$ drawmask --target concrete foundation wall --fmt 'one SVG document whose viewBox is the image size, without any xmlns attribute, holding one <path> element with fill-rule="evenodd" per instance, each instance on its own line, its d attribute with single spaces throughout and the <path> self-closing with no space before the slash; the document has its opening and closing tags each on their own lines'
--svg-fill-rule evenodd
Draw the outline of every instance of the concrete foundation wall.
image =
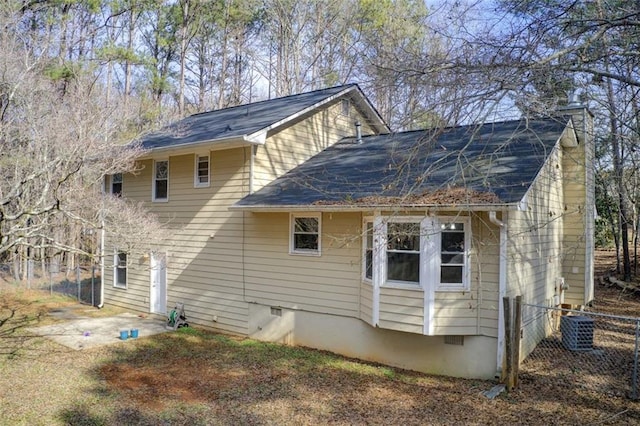
<svg viewBox="0 0 640 426">
<path fill-rule="evenodd" d="M 277 308 L 256 304 L 249 304 L 249 336 L 255 339 L 309 347 L 326 350 L 343 355 L 425 373 L 461 377 L 487 379 L 494 378 L 496 374 L 496 364 L 497 338 L 484 336 L 455 336 L 458 344 L 462 338 L 463 345 L 445 343 L 446 336 L 423 336 L 410 333 L 375 328 L 358 319 L 333 315 Z"/>
</svg>

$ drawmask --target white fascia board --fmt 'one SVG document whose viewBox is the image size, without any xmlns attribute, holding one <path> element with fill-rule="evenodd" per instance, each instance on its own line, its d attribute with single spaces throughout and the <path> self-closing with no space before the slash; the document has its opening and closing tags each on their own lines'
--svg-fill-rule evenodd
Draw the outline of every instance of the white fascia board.
<svg viewBox="0 0 640 426">
<path fill-rule="evenodd" d="M 381 133 L 390 132 L 390 130 L 380 115 L 371 105 L 364 95 L 357 86 L 353 86 L 324 99 L 302 110 L 249 135 L 245 135 L 248 141 L 256 141 L 256 143 L 264 144 L 268 132 L 302 116 L 309 112 L 317 109 L 322 106 L 342 97 L 347 94 L 354 91 L 358 93 L 356 101 L 359 106 L 365 109 L 367 114 L 378 119 L 379 123 L 372 123 L 375 127 L 379 129 Z"/>
<path fill-rule="evenodd" d="M 262 139 L 266 139 L 267 132 L 273 129 L 281 126 L 295 119 L 332 101 L 344 95 L 354 88 L 348 88 L 338 93 L 312 105 L 300 111 L 270 125 L 258 131 L 251 134 L 244 136 L 249 140 L 253 140 L 254 138 L 258 140 Z"/>
<path fill-rule="evenodd" d="M 538 172 L 527 189 L 524 195 L 520 201 L 515 205 L 517 206 L 516 210 L 521 211 L 527 210 L 528 206 L 528 202 L 529 194 L 533 186 L 540 176 L 552 155 L 563 146 L 562 143 L 564 132 L 563 132 L 558 139 L 549 153 L 546 157 L 544 162 L 538 171 Z"/>
<path fill-rule="evenodd" d="M 560 138 L 561 145 L 566 148 L 575 147 L 579 145 L 577 134 L 575 130 L 574 125 L 572 120 L 570 120 L 562 134 Z"/>
<path fill-rule="evenodd" d="M 384 134 L 391 133 L 391 130 L 384 120 L 375 108 L 367 97 L 362 94 L 355 101 L 358 108 L 366 112 L 362 115 L 375 117 L 378 121 L 378 123 L 373 122 L 369 123 L 379 131 L 379 133 Z"/>
<path fill-rule="evenodd" d="M 200 141 L 158 148 L 147 149 L 144 155 L 138 158 L 141 160 L 153 158 L 157 157 L 159 155 L 166 155 L 169 153 L 176 155 L 189 152 L 193 152 L 197 148 L 209 146 L 211 150 L 217 150 L 226 149 L 250 145 L 259 145 L 264 144 L 264 138 L 262 141 L 258 138 L 253 138 L 253 139 L 246 135 L 239 136 L 236 136 Z"/>
</svg>

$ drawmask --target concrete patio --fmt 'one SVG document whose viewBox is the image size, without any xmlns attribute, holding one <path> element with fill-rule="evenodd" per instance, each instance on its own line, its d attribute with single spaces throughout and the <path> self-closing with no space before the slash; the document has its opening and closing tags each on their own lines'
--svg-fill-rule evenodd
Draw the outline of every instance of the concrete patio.
<svg viewBox="0 0 640 426">
<path fill-rule="evenodd" d="M 105 317 L 78 317 L 63 311 L 52 314 L 66 321 L 47 326 L 29 328 L 28 331 L 51 339 L 60 344 L 73 349 L 79 350 L 121 342 L 125 343 L 133 338 L 128 336 L 127 340 L 121 339 L 121 331 L 138 330 L 138 338 L 149 336 L 173 330 L 172 328 L 167 328 L 165 320 L 157 317 L 144 318 L 130 313 L 122 313 L 115 316 Z"/>
</svg>

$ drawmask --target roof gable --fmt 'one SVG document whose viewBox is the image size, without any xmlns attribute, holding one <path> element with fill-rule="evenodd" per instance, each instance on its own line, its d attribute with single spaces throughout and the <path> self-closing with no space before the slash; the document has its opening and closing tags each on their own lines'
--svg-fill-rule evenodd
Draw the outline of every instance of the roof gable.
<svg viewBox="0 0 640 426">
<path fill-rule="evenodd" d="M 326 205 L 341 206 L 479 204 L 512 204 L 520 202 L 540 171 L 543 165 L 565 131 L 568 122 L 564 119 L 519 120 L 432 130 L 425 130 L 364 137 L 361 145 L 353 138 L 348 138 L 326 149 L 265 187 L 239 201 L 235 207 L 248 209 L 296 207 Z"/>
<path fill-rule="evenodd" d="M 382 131 L 389 131 L 386 125 L 356 84 L 346 85 L 294 95 L 213 111 L 191 115 L 168 126 L 161 131 L 146 136 L 141 139 L 142 148 L 149 150 L 172 149 L 203 143 L 210 143 L 218 141 L 239 140 L 249 143 L 263 143 L 267 131 L 284 124 L 303 114 L 346 95 L 352 97 L 360 108 L 368 109 L 365 113 L 370 117 L 375 127 Z"/>
</svg>

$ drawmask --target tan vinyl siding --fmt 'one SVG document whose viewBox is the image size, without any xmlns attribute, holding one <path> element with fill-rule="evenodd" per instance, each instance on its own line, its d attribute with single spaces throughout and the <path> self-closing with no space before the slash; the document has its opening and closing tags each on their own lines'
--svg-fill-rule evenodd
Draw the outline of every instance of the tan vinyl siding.
<svg viewBox="0 0 640 426">
<path fill-rule="evenodd" d="M 478 285 L 476 305 L 479 312 L 479 334 L 498 338 L 498 318 L 499 306 L 502 302 L 499 298 L 500 266 L 500 230 L 498 226 L 490 222 L 488 213 L 480 213 L 473 216 L 473 236 L 474 252 L 477 257 L 472 259 L 472 287 Z M 470 306 L 474 306 L 472 300 Z"/>
<path fill-rule="evenodd" d="M 491 224 L 487 213 L 471 214 L 471 233 L 472 238 L 470 256 L 470 291 L 459 291 L 451 292 L 435 291 L 434 324 L 433 331 L 435 335 L 484 335 L 497 337 L 498 331 L 498 324 L 492 320 L 497 317 L 499 285 L 499 230 L 495 225 Z"/>
<path fill-rule="evenodd" d="M 510 212 L 508 223 L 508 253 L 507 296 L 521 295 L 524 303 L 547 305 L 552 305 L 557 281 L 562 275 L 563 241 L 563 218 L 564 212 L 562 150 L 558 145 L 548 159 L 527 195 L 523 211 Z M 539 318 L 530 317 L 523 315 L 522 323 L 525 336 L 522 342 L 536 343 L 529 335 L 539 328 Z M 530 345 L 521 349 L 524 358 L 535 346 Z"/>
<path fill-rule="evenodd" d="M 106 252 L 105 263 L 105 270 L 104 287 L 105 298 L 109 298 L 110 302 L 115 305 L 124 307 L 139 311 L 147 312 L 149 309 L 148 303 L 149 293 L 149 288 L 148 283 L 150 279 L 149 275 L 148 260 L 144 258 L 142 254 L 138 253 L 132 253 L 128 254 L 127 278 L 127 289 L 113 287 L 114 269 L 114 250 L 111 249 Z M 139 284 L 146 281 L 148 285 Z"/>
<path fill-rule="evenodd" d="M 153 248 L 167 253 L 168 311 L 177 302 L 183 302 L 190 322 L 229 332 L 247 334 L 247 305 L 243 298 L 242 281 L 242 257 L 243 213 L 228 211 L 229 206 L 246 194 L 248 178 L 248 149 L 239 148 L 211 153 L 211 183 L 209 187 L 194 188 L 194 154 L 169 157 L 169 193 L 168 202 L 151 202 L 151 193 L 153 162 L 149 160 L 141 162 L 142 169 L 137 176 L 127 175 L 124 180 L 127 187 L 127 198 L 142 202 L 168 226 L 170 239 L 160 247 Z M 140 266 L 140 272 L 131 272 L 128 290 L 111 289 L 105 297 L 112 304 L 138 310 L 149 311 L 149 263 L 148 258 Z"/>
<path fill-rule="evenodd" d="M 562 255 L 562 238 L 564 207 L 562 184 L 562 157 L 560 149 L 555 149 L 540 173 L 536 181 L 527 194 L 525 211 L 510 212 L 508 226 L 509 233 L 508 248 L 508 296 L 522 295 L 525 303 L 546 303 L 553 294 L 554 281 L 562 275 L 561 267 Z"/>
<path fill-rule="evenodd" d="M 474 335 L 479 334 L 478 327 L 478 304 L 477 299 L 474 295 L 475 289 L 470 292 L 462 292 L 448 293 L 436 292 L 434 315 L 434 335 Z"/>
<path fill-rule="evenodd" d="M 371 283 L 367 282 L 362 282 L 360 286 L 360 319 L 373 326 L 373 287 Z"/>
<path fill-rule="evenodd" d="M 250 302 L 316 312 L 359 317 L 360 305 L 360 238 L 355 236 L 360 234 L 361 214 L 322 214 L 321 226 L 322 230 L 321 256 L 289 254 L 289 214 L 281 213 L 257 213 L 248 215 L 246 224 L 245 253 L 246 264 L 245 269 L 246 299 Z"/>
<path fill-rule="evenodd" d="M 418 288 L 414 290 L 407 288 L 381 287 L 380 292 L 379 328 L 422 334 L 424 329 L 424 292 Z"/>
<path fill-rule="evenodd" d="M 585 160 L 585 147 L 580 145 L 573 148 L 565 148 L 565 155 L 563 163 L 565 172 L 564 186 L 566 210 L 564 218 L 564 242 L 565 254 L 563 274 L 569 287 L 565 295 L 565 302 L 573 304 L 583 304 L 585 296 L 585 283 L 586 233 L 587 227 L 585 210 L 589 205 L 591 209 L 594 203 L 587 204 L 587 188 L 585 184 L 586 171 L 584 166 Z"/>
<path fill-rule="evenodd" d="M 282 175 L 324 149 L 334 144 L 344 137 L 355 135 L 355 121 L 359 120 L 363 123 L 362 128 L 363 135 L 373 133 L 370 127 L 365 124 L 365 120 L 352 108 L 352 113 L 348 116 L 343 116 L 340 101 L 327 109 L 317 112 L 313 115 L 304 117 L 297 123 L 275 134 L 269 134 L 265 145 L 257 148 L 254 161 L 254 171 L 253 190 L 256 191 L 274 179 Z"/>
</svg>

